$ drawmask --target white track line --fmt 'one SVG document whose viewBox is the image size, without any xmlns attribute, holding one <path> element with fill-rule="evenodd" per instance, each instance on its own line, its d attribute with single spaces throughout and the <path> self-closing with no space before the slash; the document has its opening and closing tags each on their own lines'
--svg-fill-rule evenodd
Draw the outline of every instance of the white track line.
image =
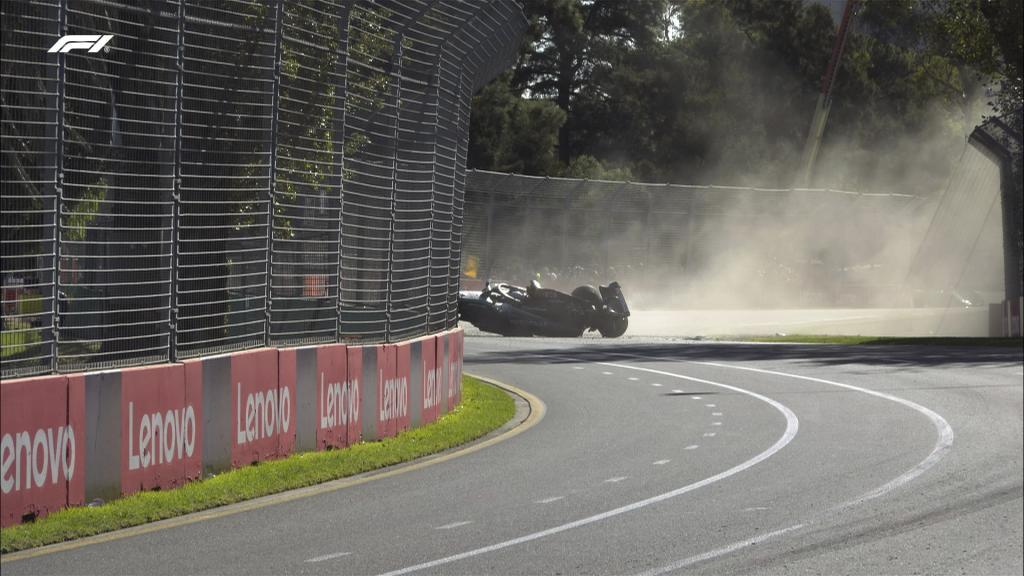
<svg viewBox="0 0 1024 576">
<path fill-rule="evenodd" d="M 305 560 L 306 563 L 315 563 L 333 559 L 350 555 L 353 554 L 350 552 L 340 552 L 316 557 Z"/>
<path fill-rule="evenodd" d="M 938 439 L 930 454 L 920 463 L 888 483 L 829 509 L 824 513 L 835 513 L 884 495 L 908 483 L 938 463 L 952 447 L 954 436 L 953 430 L 942 416 L 923 406 L 899 397 L 851 385 L 818 378 L 756 368 L 708 362 L 690 362 L 695 364 L 755 372 L 809 381 L 843 388 L 864 393 L 901 404 L 926 416 L 936 428 Z M 698 563 L 731 553 L 735 551 L 805 527 L 814 521 L 803 523 L 764 534 L 698 555 L 693 556 L 656 568 L 640 573 L 636 576 L 656 576 L 681 569 Z M 634 358 L 650 359 L 646 357 L 630 356 Z"/>
<path fill-rule="evenodd" d="M 951 449 L 954 439 L 954 433 L 951 427 L 943 417 L 930 409 L 911 401 L 889 394 L 829 380 L 818 378 L 749 367 L 706 362 L 692 362 L 697 364 L 741 370 L 786 377 L 819 383 L 859 392 L 894 402 L 921 413 L 931 421 L 936 430 L 938 438 L 931 452 L 923 461 L 895 479 L 849 502 L 840 505 L 836 509 L 844 509 L 881 496 L 913 480 L 935 465 Z"/>
<path fill-rule="evenodd" d="M 460 521 L 441 526 L 435 527 L 435 530 L 448 530 L 456 528 L 467 525 L 472 523 L 472 521 Z"/>
<path fill-rule="evenodd" d="M 768 403 L 782 414 L 786 420 L 786 428 L 782 436 L 769 448 L 750 459 L 729 469 L 694 483 L 683 486 L 674 490 L 578 520 L 487 546 L 408 567 L 385 573 L 381 576 L 395 576 L 428 569 L 496 551 L 563 532 L 607 519 L 676 497 L 709 485 L 744 471 L 760 463 L 773 455 L 790 443 L 796 435 L 799 427 L 799 422 L 795 414 L 786 406 L 768 397 L 740 388 L 716 382 L 648 368 L 611 363 L 602 363 L 602 365 L 646 372 L 718 387 L 750 396 Z"/>
</svg>

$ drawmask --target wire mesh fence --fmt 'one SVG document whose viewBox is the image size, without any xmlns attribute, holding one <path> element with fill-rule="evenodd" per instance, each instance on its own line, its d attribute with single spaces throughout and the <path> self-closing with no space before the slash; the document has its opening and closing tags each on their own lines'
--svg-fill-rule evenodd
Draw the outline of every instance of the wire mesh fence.
<svg viewBox="0 0 1024 576">
<path fill-rule="evenodd" d="M 935 204 L 920 197 L 902 194 L 872 194 L 820 189 L 771 189 L 620 182 L 527 176 L 474 170 L 467 171 L 462 268 L 466 285 L 490 279 L 523 284 L 535 279 L 549 286 L 571 291 L 575 286 L 619 281 L 634 301 L 645 306 L 712 306 L 720 288 L 750 296 L 742 303 L 756 306 L 862 304 L 865 294 L 902 281 L 904 272 L 891 267 L 893 246 L 886 245 L 912 222 L 920 223 Z"/>
<path fill-rule="evenodd" d="M 429 0 L 175 1 L 5 0 L 2 6 L 2 241 L 3 378 L 169 361 L 259 346 L 341 341 L 393 342 L 455 325 L 469 97 L 511 61 L 526 23 L 518 5 L 510 1 Z M 68 35 L 112 35 L 101 51 L 79 46 L 48 53 L 58 38 Z"/>
</svg>

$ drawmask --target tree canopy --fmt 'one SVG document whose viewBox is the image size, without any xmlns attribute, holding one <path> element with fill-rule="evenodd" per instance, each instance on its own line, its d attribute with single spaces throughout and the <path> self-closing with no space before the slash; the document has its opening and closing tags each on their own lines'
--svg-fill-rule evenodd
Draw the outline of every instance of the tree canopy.
<svg viewBox="0 0 1024 576">
<path fill-rule="evenodd" d="M 485 87 L 473 101 L 469 167 L 542 175 L 787 187 L 793 183 L 838 25 L 825 2 L 781 0 L 526 0 L 523 4 L 531 25 L 514 68 Z M 927 193 L 940 186 L 965 137 L 984 116 L 1006 113 L 1021 107 L 1021 3 L 1017 0 L 891 0 L 860 2 L 838 71 L 829 118 L 814 184 L 861 189 L 885 188 Z"/>
</svg>

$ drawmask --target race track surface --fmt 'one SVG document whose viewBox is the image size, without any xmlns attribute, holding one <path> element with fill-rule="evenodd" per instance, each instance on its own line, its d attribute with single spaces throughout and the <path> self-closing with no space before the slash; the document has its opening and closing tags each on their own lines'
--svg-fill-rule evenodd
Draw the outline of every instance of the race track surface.
<svg viewBox="0 0 1024 576">
<path fill-rule="evenodd" d="M 504 381 L 538 396 L 547 408 L 538 425 L 504 442 L 436 465 L 349 488 L 206 521 L 3 564 L 3 574 L 196 574 L 666 574 L 1020 574 L 1022 570 L 1022 354 L 1020 349 L 729 344 L 681 342 L 655 338 L 615 341 L 477 337 L 466 337 L 466 371 Z"/>
</svg>

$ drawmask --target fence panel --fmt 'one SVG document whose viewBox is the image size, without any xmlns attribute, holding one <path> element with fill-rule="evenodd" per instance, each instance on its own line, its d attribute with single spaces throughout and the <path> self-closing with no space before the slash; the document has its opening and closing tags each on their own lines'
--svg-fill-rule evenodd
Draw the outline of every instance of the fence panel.
<svg viewBox="0 0 1024 576">
<path fill-rule="evenodd" d="M 186 4 L 184 30 L 180 210 L 177 273 L 178 316 L 177 345 L 179 357 L 191 357 L 264 345 L 267 319 L 269 218 L 271 203 L 271 139 L 274 90 L 276 13 L 272 4 L 234 0 L 213 5 Z"/>
<path fill-rule="evenodd" d="M 45 52 L 60 33 L 60 7 L 58 3 L 29 0 L 4 1 L 2 23 L 3 50 L 0 54 L 0 95 L 3 105 L 0 168 L 0 269 L 2 289 L 2 337 L 0 351 L 4 377 L 49 373 L 54 367 L 56 341 L 54 319 L 58 195 L 57 184 L 59 144 L 60 56 Z"/>
<path fill-rule="evenodd" d="M 347 59 L 347 6 L 327 0 L 310 2 L 285 2 L 283 12 L 275 177 L 271 301 L 271 343 L 278 344 L 332 342 L 336 340 L 342 193 L 343 140 L 345 113 L 345 67 Z"/>
<path fill-rule="evenodd" d="M 67 32 L 73 34 L 99 33 L 116 35 L 118 43 L 108 43 L 102 58 L 81 50 L 65 54 L 61 215 L 60 220 L 59 371 L 74 371 L 168 361 L 169 351 L 168 323 L 170 306 L 171 254 L 170 220 L 173 206 L 177 31 L 177 5 L 164 2 L 165 11 L 152 11 L 131 6 L 111 7 L 103 2 L 74 2 L 66 7 Z"/>
<path fill-rule="evenodd" d="M 455 323 L 469 104 L 472 93 L 511 62 L 527 22 L 515 2 L 452 0 L 228 0 L 212 3 L 159 0 L 142 4 L 104 0 L 4 1 L 3 26 L 2 240 L 3 377 L 87 370 L 170 361 L 262 346 L 344 341 L 388 343 L 438 331 Z M 48 53 L 62 34 L 95 35 L 93 40 Z"/>
<path fill-rule="evenodd" d="M 474 273 L 476 280 L 488 279 L 524 284 L 536 279 L 544 285 L 569 291 L 580 285 L 619 281 L 644 306 L 706 306 L 719 301 L 707 278 L 726 282 L 730 290 L 749 298 L 748 304 L 763 306 L 782 305 L 779 294 L 793 295 L 805 305 L 860 304 L 888 289 L 890 306 L 905 305 L 896 299 L 901 269 L 890 264 L 900 260 L 885 243 L 910 222 L 918 220 L 929 206 L 922 198 L 899 194 L 867 194 L 832 190 L 768 189 L 619 182 L 515 175 L 473 170 L 467 173 L 464 253 L 460 268 Z"/>
</svg>

